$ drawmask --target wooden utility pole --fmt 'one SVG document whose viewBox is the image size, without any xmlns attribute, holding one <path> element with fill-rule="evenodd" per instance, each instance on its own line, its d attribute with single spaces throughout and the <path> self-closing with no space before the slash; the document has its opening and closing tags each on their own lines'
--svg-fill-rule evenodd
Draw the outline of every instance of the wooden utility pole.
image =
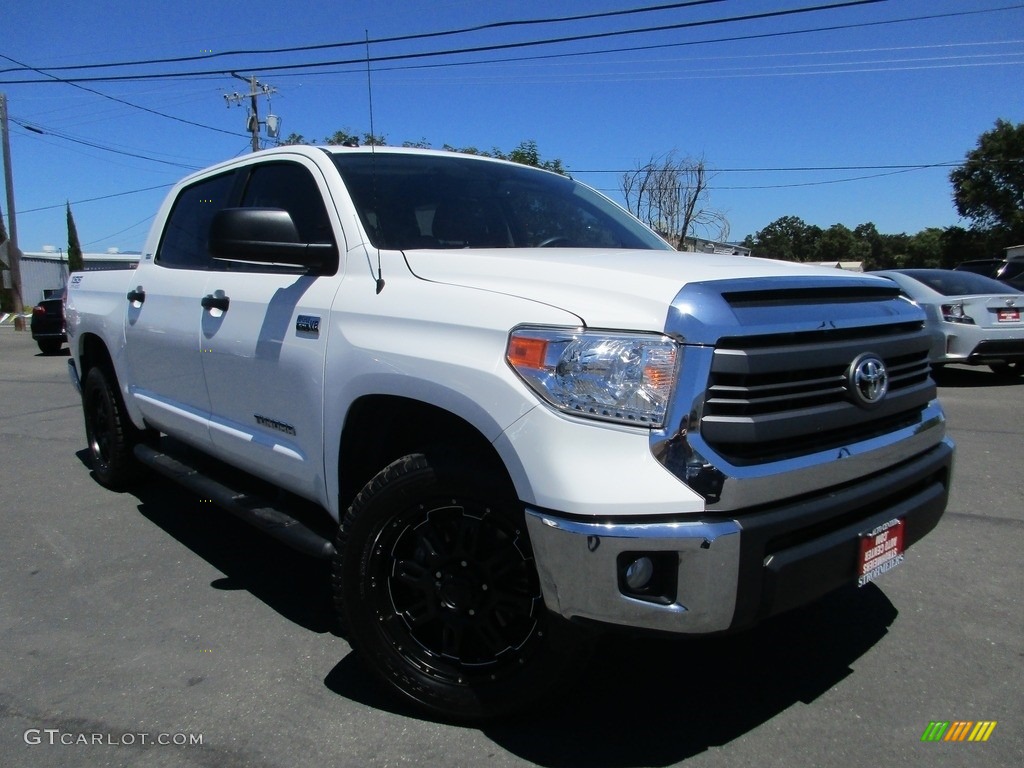
<svg viewBox="0 0 1024 768">
<path fill-rule="evenodd" d="M 247 125 L 247 129 L 251 134 L 252 138 L 251 142 L 252 152 L 259 151 L 259 130 L 260 124 L 257 99 L 259 95 L 269 96 L 276 92 L 275 88 L 258 82 L 255 76 L 247 78 L 232 72 L 233 76 L 248 83 L 250 87 L 248 95 L 236 92 L 231 94 L 225 94 L 224 97 L 229 106 L 233 103 L 239 105 L 248 96 L 250 103 Z"/>
<path fill-rule="evenodd" d="M 21 288 L 20 259 L 20 251 L 18 247 L 13 180 L 9 135 L 8 111 L 6 95 L 0 92 L 0 132 L 2 132 L 2 147 L 8 216 L 9 223 L 7 249 L 11 280 L 11 297 L 14 311 L 16 315 L 15 326 L 18 330 L 24 330 L 24 321 L 21 315 L 23 308 Z"/>
</svg>

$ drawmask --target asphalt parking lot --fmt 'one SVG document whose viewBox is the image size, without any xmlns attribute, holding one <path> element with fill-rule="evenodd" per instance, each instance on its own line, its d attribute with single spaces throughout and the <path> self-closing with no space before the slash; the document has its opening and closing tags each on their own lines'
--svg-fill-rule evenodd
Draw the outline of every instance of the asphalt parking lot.
<svg viewBox="0 0 1024 768">
<path fill-rule="evenodd" d="M 947 368 L 938 382 L 958 451 L 952 502 L 939 528 L 907 554 L 906 562 L 870 586 L 847 590 L 739 636 L 693 640 L 606 638 L 579 684 L 537 712 L 478 730 L 424 720 L 379 692 L 331 624 L 326 564 L 306 560 L 160 478 L 128 494 L 107 491 L 93 480 L 86 465 L 79 400 L 66 375 L 66 355 L 42 357 L 28 334 L 0 327 L 0 764 L 7 766 L 255 766 L 545 766 L 556 768 L 659 766 L 1020 766 L 1024 760 L 1024 380 L 999 379 L 986 369 Z M 922 742 L 922 735 L 932 721 L 996 721 L 988 742 Z"/>
</svg>

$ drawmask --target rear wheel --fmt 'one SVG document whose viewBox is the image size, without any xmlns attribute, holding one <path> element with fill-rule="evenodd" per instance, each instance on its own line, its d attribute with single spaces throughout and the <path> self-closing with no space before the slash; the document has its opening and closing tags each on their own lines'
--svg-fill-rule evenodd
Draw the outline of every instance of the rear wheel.
<svg viewBox="0 0 1024 768">
<path fill-rule="evenodd" d="M 59 340 L 49 339 L 37 339 L 37 346 L 44 355 L 53 355 L 60 351 L 63 344 L 63 342 Z"/>
<path fill-rule="evenodd" d="M 357 496 L 340 529 L 334 571 L 335 597 L 352 646 L 384 681 L 430 712 L 462 720 L 479 719 L 521 709 L 545 695 L 581 658 L 570 627 L 562 619 L 549 615 L 544 605 L 521 508 L 496 472 L 470 464 L 459 464 L 423 454 L 406 455 L 380 472 Z"/>
<path fill-rule="evenodd" d="M 113 488 L 122 488 L 135 479 L 142 470 L 133 457 L 133 446 L 140 441 L 142 433 L 130 422 L 119 393 L 116 389 L 114 376 L 99 366 L 90 369 L 85 378 L 82 395 L 86 434 L 93 472 L 101 484 Z"/>
<path fill-rule="evenodd" d="M 1017 362 L 1011 363 L 997 363 L 989 365 L 990 369 L 997 374 L 1004 376 L 1019 376 L 1024 375 L 1024 363 Z"/>
</svg>

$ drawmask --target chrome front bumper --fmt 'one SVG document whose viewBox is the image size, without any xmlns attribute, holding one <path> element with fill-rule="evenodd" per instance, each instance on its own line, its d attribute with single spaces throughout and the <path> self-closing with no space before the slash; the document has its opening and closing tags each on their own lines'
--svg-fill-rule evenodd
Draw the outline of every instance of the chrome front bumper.
<svg viewBox="0 0 1024 768">
<path fill-rule="evenodd" d="M 626 517 L 594 522 L 526 507 L 526 522 L 547 609 L 570 619 L 585 619 L 607 624 L 685 634 L 698 634 L 737 629 L 812 601 L 845 585 L 856 583 L 861 536 L 894 518 L 905 521 L 904 548 L 910 547 L 937 526 L 947 504 L 954 454 L 954 444 L 947 439 L 913 458 L 854 483 L 826 489 L 785 502 L 730 512 L 727 516 L 704 513 L 703 519 L 632 523 Z M 655 595 L 641 595 L 626 582 L 626 567 L 643 556 L 655 562 L 664 586 Z"/>
<path fill-rule="evenodd" d="M 544 597 L 548 608 L 568 618 L 584 618 L 606 623 L 685 633 L 704 633 L 728 628 L 734 615 L 739 569 L 741 528 L 737 522 L 593 523 L 569 521 L 527 507 L 526 520 L 537 563 Z M 658 604 L 630 597 L 620 592 L 618 560 L 625 552 L 676 552 L 679 558 L 678 589 L 675 600 L 668 604 Z"/>
</svg>

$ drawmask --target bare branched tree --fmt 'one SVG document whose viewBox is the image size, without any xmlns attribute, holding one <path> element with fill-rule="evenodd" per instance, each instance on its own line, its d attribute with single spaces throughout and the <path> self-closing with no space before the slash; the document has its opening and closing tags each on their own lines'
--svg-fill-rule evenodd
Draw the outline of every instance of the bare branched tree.
<svg viewBox="0 0 1024 768">
<path fill-rule="evenodd" d="M 630 211 L 669 240 L 672 244 L 681 249 L 685 238 L 698 236 L 715 241 L 725 241 L 729 234 L 729 224 L 723 212 L 708 208 L 709 198 L 707 186 L 710 179 L 704 157 L 681 156 L 675 149 L 664 155 L 651 157 L 649 161 L 622 175 L 620 188 Z"/>
</svg>

